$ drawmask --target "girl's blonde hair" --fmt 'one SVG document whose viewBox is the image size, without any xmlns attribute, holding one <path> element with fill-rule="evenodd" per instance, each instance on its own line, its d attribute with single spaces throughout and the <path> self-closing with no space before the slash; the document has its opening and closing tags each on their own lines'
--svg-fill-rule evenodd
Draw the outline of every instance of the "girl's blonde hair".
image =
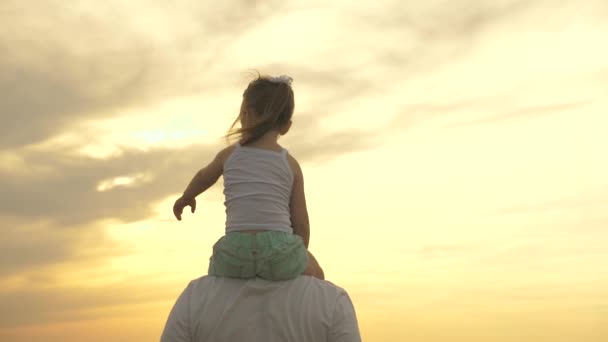
<svg viewBox="0 0 608 342">
<path fill-rule="evenodd" d="M 226 136 L 227 141 L 233 136 L 237 136 L 242 144 L 250 143 L 258 139 L 271 130 L 287 123 L 292 119 L 295 106 L 294 93 L 290 83 L 284 78 L 279 78 L 267 76 L 263 76 L 257 73 L 257 77 L 251 81 L 243 94 L 243 98 L 239 115 L 232 124 Z M 245 115 L 252 115 L 256 117 L 255 124 L 250 126 L 234 129 L 235 125 L 244 118 Z"/>
</svg>

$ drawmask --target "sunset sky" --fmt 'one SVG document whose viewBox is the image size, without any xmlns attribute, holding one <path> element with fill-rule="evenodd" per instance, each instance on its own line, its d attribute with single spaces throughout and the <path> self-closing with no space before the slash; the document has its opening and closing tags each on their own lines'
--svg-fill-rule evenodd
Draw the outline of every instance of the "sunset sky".
<svg viewBox="0 0 608 342">
<path fill-rule="evenodd" d="M 106 0 L 1 0 L 0 15 L 0 342 L 157 341 L 170 309 L 188 282 L 205 274 L 213 243 L 223 234 L 225 217 L 221 182 L 199 197 L 197 211 L 176 222 L 170 209 L 191 178 L 225 143 L 221 138 L 235 118 L 252 71 L 293 76 L 296 105 L 292 130 L 279 141 L 302 163 L 311 223 L 311 247 L 330 281 L 348 290 L 355 305 L 364 341 L 477 342 L 608 342 L 608 1 L 600 0 L 305 1 L 253 0 L 202 1 Z"/>
</svg>

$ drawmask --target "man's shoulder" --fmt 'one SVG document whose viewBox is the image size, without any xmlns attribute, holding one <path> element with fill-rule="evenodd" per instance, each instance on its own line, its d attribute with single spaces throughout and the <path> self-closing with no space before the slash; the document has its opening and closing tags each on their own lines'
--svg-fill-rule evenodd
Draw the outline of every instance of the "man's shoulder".
<svg viewBox="0 0 608 342">
<path fill-rule="evenodd" d="M 276 284 L 303 283 L 312 284 L 323 287 L 336 288 L 341 289 L 341 287 L 327 280 L 322 280 L 311 276 L 303 275 L 299 276 L 294 279 L 282 281 L 272 281 L 261 278 L 240 279 L 236 278 L 220 277 L 205 275 L 198 278 L 191 280 L 189 284 L 205 284 L 234 283 L 245 284 L 249 283 L 270 284 Z"/>
<path fill-rule="evenodd" d="M 314 277 L 308 276 L 302 276 L 298 278 L 302 282 L 307 282 L 312 285 L 324 290 L 330 291 L 338 293 L 342 292 L 346 292 L 345 289 L 337 285 L 330 281 L 326 280 L 322 280 Z"/>
<path fill-rule="evenodd" d="M 343 341 L 360 341 L 354 308 L 345 290 L 331 282 L 303 275 L 288 281 L 270 281 L 259 278 L 240 279 L 203 276 L 191 281 L 176 303 L 168 320 L 165 337 L 162 341 L 178 341 L 170 337 L 200 331 L 205 332 L 214 331 L 218 336 L 217 340 L 247 340 L 249 328 L 242 323 L 249 322 L 258 328 L 259 322 L 250 318 L 258 315 L 261 307 L 267 308 L 267 312 L 276 313 L 283 326 L 294 326 L 295 330 L 288 332 L 294 336 L 293 340 L 339 340 L 332 337 L 352 335 L 352 339 L 339 339 Z M 249 340 L 273 340 L 277 332 L 257 329 L 252 329 L 259 332 L 259 336 Z M 224 326 L 222 330 L 214 329 L 219 325 Z M 278 332 L 283 337 L 288 331 Z M 307 323 L 292 325 L 291 322 Z M 192 312 L 198 313 L 193 317 Z"/>
<path fill-rule="evenodd" d="M 308 291 L 333 293 L 337 295 L 346 292 L 345 289 L 329 281 L 303 275 L 291 280 L 281 281 L 271 281 L 260 278 L 242 279 L 219 277 L 206 275 L 190 281 L 188 287 L 193 290 L 197 289 L 201 291 L 208 291 L 212 290 L 225 291 L 232 289 L 238 289 L 246 287 L 252 288 L 272 290 L 276 289 L 277 291 L 288 288 L 292 289 L 296 289 L 300 288 Z"/>
</svg>

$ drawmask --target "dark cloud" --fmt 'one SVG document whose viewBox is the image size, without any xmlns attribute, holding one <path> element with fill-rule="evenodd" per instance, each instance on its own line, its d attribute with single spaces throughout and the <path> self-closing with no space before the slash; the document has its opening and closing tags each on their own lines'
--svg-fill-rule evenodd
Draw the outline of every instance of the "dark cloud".
<svg viewBox="0 0 608 342">
<path fill-rule="evenodd" d="M 186 13 L 193 26 L 189 32 L 177 34 L 170 44 L 156 41 L 154 36 L 143 33 L 129 19 L 129 8 L 117 2 L 109 2 L 96 6 L 96 11 L 87 10 L 86 1 L 79 6 L 69 6 L 57 1 L 42 1 L 30 5 L 10 1 L 0 3 L 0 47 L 4 51 L 0 57 L 0 149 L 13 148 L 43 141 L 71 128 L 84 120 L 117 115 L 116 109 L 137 105 L 144 106 L 171 96 L 202 92 L 224 86 L 214 64 L 229 41 L 244 31 L 266 19 L 282 7 L 279 1 L 226 1 L 217 6 L 210 6 L 189 1 L 172 2 L 170 6 L 159 3 L 150 8 L 166 12 L 164 19 L 168 32 L 172 32 L 179 21 L 171 17 L 183 18 Z M 145 15 L 147 8 L 141 8 L 141 14 Z M 195 72 L 201 76 L 195 78 L 191 77 Z"/>
<path fill-rule="evenodd" d="M 147 219 L 152 213 L 152 207 L 161 199 L 170 194 L 181 192 L 197 168 L 213 156 L 209 149 L 197 146 L 182 151 L 162 150 L 148 152 L 129 150 L 119 157 L 104 160 L 59 153 L 47 155 L 42 152 L 24 154 L 34 169 L 44 166 L 48 173 L 40 178 L 35 174 L 8 177 L 3 175 L 0 222 L 2 222 L 0 245 L 0 281 L 17 277 L 26 279 L 22 288 L 0 291 L 0 305 L 11 309 L 0 312 L 0 328 L 42 323 L 100 318 L 99 309 L 153 302 L 164 299 L 170 300 L 177 294 L 167 291 L 171 286 L 159 283 L 165 274 L 158 274 L 146 279 L 132 279 L 99 287 L 60 287 L 54 278 L 57 271 L 64 271 L 66 267 L 88 269 L 103 266 L 107 258 L 131 254 L 134 250 L 130 243 L 117 241 L 111 238 L 100 221 L 106 219 L 128 222 Z M 151 184 L 110 190 L 101 194 L 95 190 L 98 180 L 134 170 L 147 170 L 153 173 Z M 171 208 L 166 208 L 167 216 L 171 215 Z"/>
<path fill-rule="evenodd" d="M 49 266 L 62 264 L 70 260 L 77 260 L 92 266 L 101 257 L 108 255 L 119 255 L 130 252 L 130 247 L 109 239 L 99 226 L 80 226 L 78 231 L 71 230 L 51 225 L 43 220 L 21 219 L 17 220 L 4 216 L 0 216 L 3 227 L 0 231 L 2 235 L 0 242 L 0 278 L 17 273 L 23 274 L 33 272 L 42 276 Z"/>
<path fill-rule="evenodd" d="M 57 151 L 22 151 L 21 156 L 30 170 L 46 170 L 42 172 L 13 172 L 0 170 L 0 187 L 4 190 L 0 201 L 0 214 L 27 218 L 35 220 L 45 219 L 62 226 L 76 226 L 104 218 L 122 220 L 128 222 L 139 220 L 152 214 L 152 206 L 159 200 L 172 193 L 181 192 L 194 172 L 207 163 L 216 153 L 218 149 L 202 146 L 194 146 L 177 151 L 172 149 L 155 149 L 148 151 L 124 149 L 120 156 L 101 159 L 83 156 L 72 153 Z M 130 175 L 139 173 L 147 174 L 150 181 L 123 187 L 119 186 L 103 192 L 97 190 L 98 185 L 106 179 Z"/>
<path fill-rule="evenodd" d="M 144 303 L 155 303 L 174 300 L 176 292 L 172 287 L 158 280 L 163 274 L 156 274 L 151 276 L 138 276 L 137 279 L 131 278 L 108 285 L 92 287 L 63 287 L 48 283 L 43 286 L 35 286 L 40 284 L 30 283 L 28 287 L 14 290 L 0 292 L 0 305 L 11 310 L 0 310 L 0 328 L 8 328 L 52 322 L 61 322 L 115 317 L 117 310 Z"/>
<path fill-rule="evenodd" d="M 146 77 L 147 71 L 141 67 L 130 68 L 126 65 L 124 70 L 117 69 L 109 75 L 121 75 L 115 77 L 109 76 L 105 79 L 97 78 L 83 70 L 81 75 L 75 66 L 59 65 L 48 70 L 36 71 L 27 68 L 23 68 L 12 61 L 0 60 L 0 72 L 5 78 L 0 84 L 0 91 L 3 95 L 0 101 L 0 107 L 1 119 L 3 123 L 0 129 L 0 146 L 6 148 L 16 147 L 42 141 L 66 129 L 83 118 L 86 114 L 99 116 L 104 109 L 126 104 L 127 100 L 132 96 Z M 89 93 L 81 86 L 81 82 L 88 82 L 100 84 L 106 83 L 113 91 L 108 94 L 95 94 Z M 61 55 L 54 56 L 47 54 L 51 59 L 66 60 L 72 59 Z M 78 65 L 78 61 L 73 60 L 73 64 Z M 83 78 L 87 81 L 76 81 Z"/>
<path fill-rule="evenodd" d="M 68 15 L 60 15 L 62 8 L 44 3 L 40 6 L 49 10 L 48 16 L 39 17 L 39 21 L 25 20 L 29 12 L 41 9 L 35 7 L 19 6 L 21 16 L 10 15 L 11 6 L 9 2 L 0 13 L 0 19 L 3 23 L 0 36 L 0 41 L 9 53 L 0 55 L 0 118 L 2 122 L 0 129 L 0 148 L 12 148 L 44 140 L 84 119 L 108 114 L 105 110 L 128 104 L 133 97 L 143 95 L 145 86 L 152 80 L 149 67 L 153 64 L 153 54 L 127 30 L 123 31 L 124 43 L 109 47 L 104 39 L 103 27 L 95 31 L 95 18 L 84 17 L 77 20 L 78 13 L 72 13 L 72 18 Z M 74 46 L 72 39 L 96 42 L 97 49 L 79 51 Z M 70 29 L 73 34 L 66 34 Z"/>
</svg>

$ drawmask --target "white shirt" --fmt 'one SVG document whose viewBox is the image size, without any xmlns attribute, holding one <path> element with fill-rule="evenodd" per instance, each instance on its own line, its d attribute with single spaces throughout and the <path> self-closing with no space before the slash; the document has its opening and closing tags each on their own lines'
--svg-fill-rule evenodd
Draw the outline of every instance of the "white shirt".
<svg viewBox="0 0 608 342">
<path fill-rule="evenodd" d="M 345 290 L 329 282 L 306 276 L 300 276 L 296 279 L 279 282 L 268 281 L 260 278 L 246 279 L 225 278 L 205 276 L 190 282 L 176 302 L 169 316 L 161 338 L 161 342 L 238 342 L 242 341 L 259 342 L 361 342 L 355 310 L 349 296 Z"/>
<path fill-rule="evenodd" d="M 269 230 L 293 233 L 291 225 L 290 202 L 294 176 L 287 158 L 287 150 L 283 148 L 280 152 L 252 147 L 242 146 L 236 142 L 235 147 L 224 163 L 223 169 L 226 216 L 226 232 L 250 230 Z"/>
</svg>

